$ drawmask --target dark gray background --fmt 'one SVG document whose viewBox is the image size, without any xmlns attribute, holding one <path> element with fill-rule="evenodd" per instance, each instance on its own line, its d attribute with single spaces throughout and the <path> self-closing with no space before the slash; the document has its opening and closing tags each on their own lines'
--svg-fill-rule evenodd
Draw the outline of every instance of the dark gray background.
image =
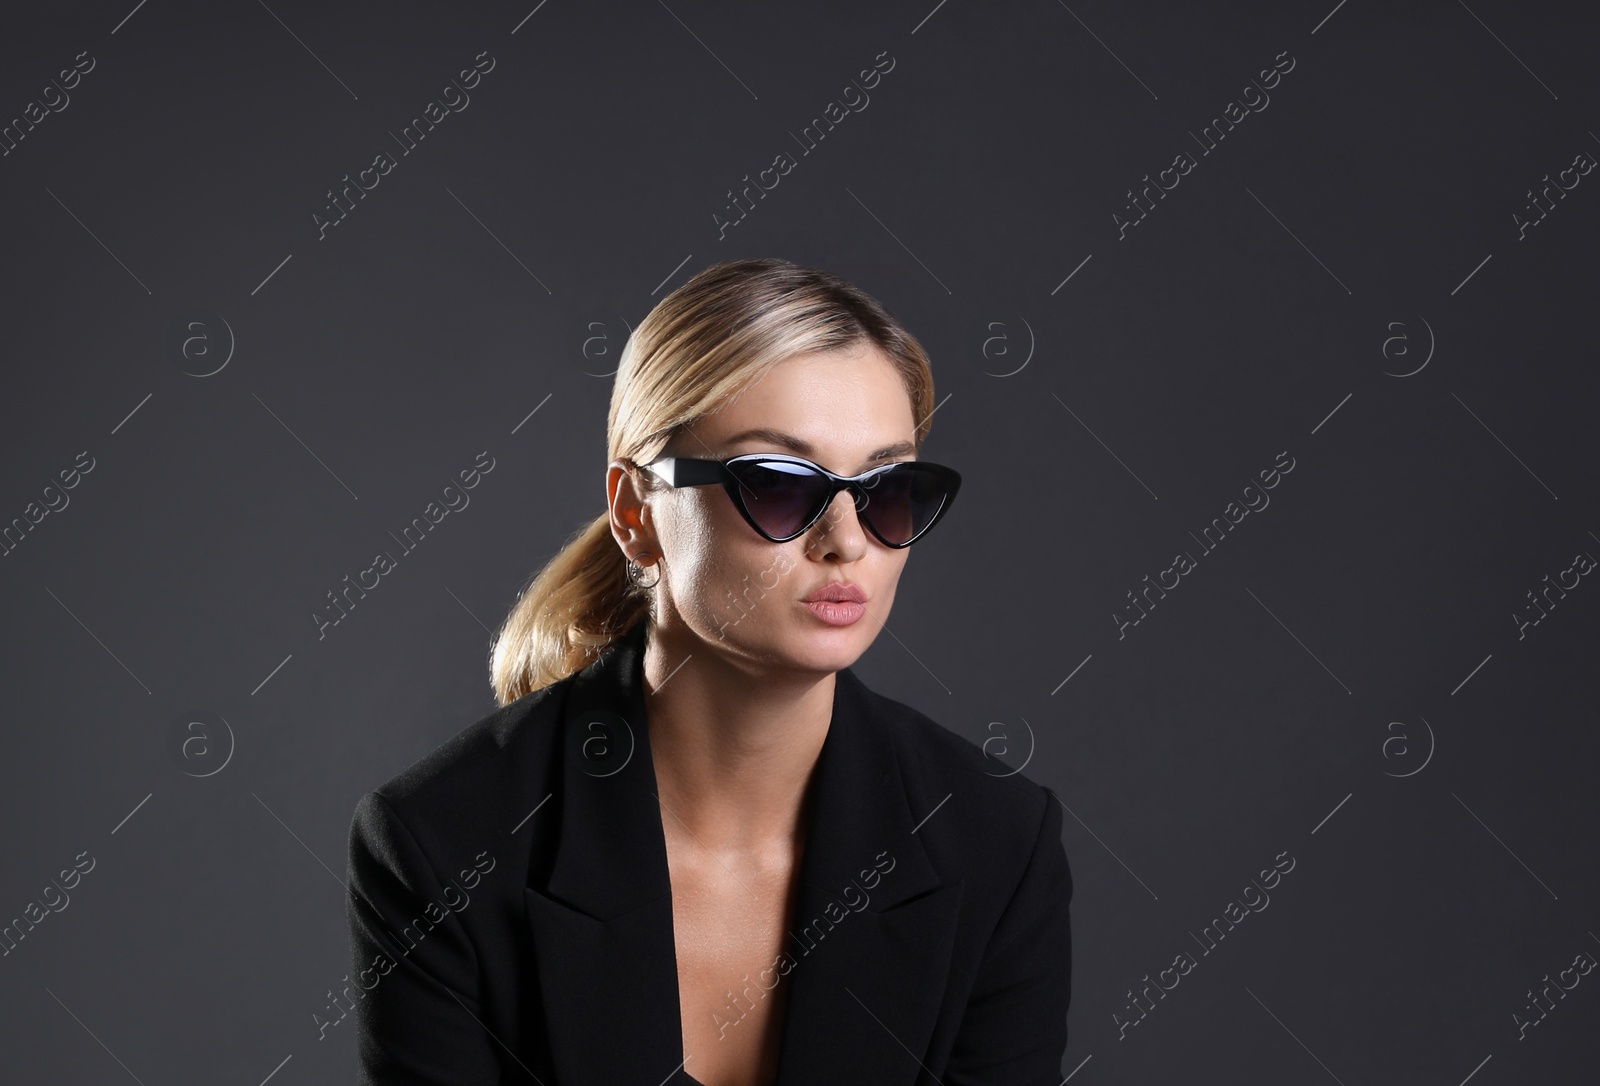
<svg viewBox="0 0 1600 1086">
<path fill-rule="evenodd" d="M 1600 975 L 1585 978 L 1521 1039 L 1513 1015 L 1581 952 L 1598 956 L 1594 683 L 1600 592 L 1587 577 L 1521 638 L 1528 593 L 1600 548 L 1592 372 L 1600 175 L 1585 177 L 1520 241 L 1513 215 L 1580 153 L 1599 156 L 1594 5 L 1464 3 L 701 3 L 483 4 L 125 3 L 8 10 L 0 40 L 0 122 L 9 123 L 85 50 L 95 68 L 0 164 L 5 344 L 0 524 L 11 524 L 85 450 L 95 465 L 0 563 L 7 696 L 0 913 L 9 923 L 78 855 L 94 869 L 0 964 L 1 1078 L 92 1083 L 343 1083 L 354 1076 L 353 1018 L 319 1035 L 313 1020 L 350 968 L 341 884 L 348 820 L 358 798 L 490 709 L 486 647 L 521 585 L 603 501 L 604 421 L 616 348 L 660 296 L 715 260 L 774 255 L 837 272 L 880 298 L 931 350 L 940 403 L 925 454 L 964 471 L 960 504 L 908 563 L 895 611 L 857 673 L 1058 791 L 1076 884 L 1074 996 L 1063 1076 L 1075 1082 L 1579 1083 L 1593 1076 Z M 496 62 L 470 97 L 320 241 L 312 215 L 484 50 Z M 496 467 L 356 609 L 319 639 L 313 615 L 483 450 Z M 1266 907 L 1204 957 L 1193 937 L 1283 852 L 1295 860 Z M 1210 555 L 1191 539 L 1283 451 L 1296 466 Z M 885 50 L 896 66 L 809 156 L 791 139 Z M 1203 156 L 1196 136 L 1285 52 L 1271 101 Z M 712 215 L 781 150 L 799 163 L 723 240 Z M 1181 151 L 1200 163 L 1121 241 L 1112 215 Z M 1122 638 L 1114 616 L 1182 550 L 1197 567 Z M 1200 964 L 1121 1038 L 1129 994 L 1187 949 Z M 173 754 L 171 728 L 209 720 L 209 747 Z M 185 360 L 169 343 L 198 311 L 204 339 Z"/>
</svg>

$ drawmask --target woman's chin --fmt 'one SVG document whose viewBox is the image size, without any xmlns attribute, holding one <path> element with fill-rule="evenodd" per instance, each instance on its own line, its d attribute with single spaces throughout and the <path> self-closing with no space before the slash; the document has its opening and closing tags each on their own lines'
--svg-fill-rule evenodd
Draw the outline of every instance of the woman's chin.
<svg viewBox="0 0 1600 1086">
<path fill-rule="evenodd" d="M 869 632 L 861 622 L 850 626 L 827 626 L 810 620 L 787 639 L 785 655 L 798 666 L 821 672 L 833 672 L 852 665 L 864 652 L 871 640 Z"/>
</svg>

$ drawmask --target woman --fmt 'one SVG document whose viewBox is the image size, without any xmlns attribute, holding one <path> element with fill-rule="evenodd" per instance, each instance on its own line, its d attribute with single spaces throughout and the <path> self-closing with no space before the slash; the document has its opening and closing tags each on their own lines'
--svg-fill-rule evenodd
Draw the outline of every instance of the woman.
<svg viewBox="0 0 1600 1086">
<path fill-rule="evenodd" d="M 574 537 L 525 591 L 496 638 L 491 671 L 499 708 L 360 801 L 350 831 L 349 902 L 363 1083 L 736 1084 L 1058 1083 L 1070 989 L 1069 868 L 1061 840 L 1061 806 L 1048 789 L 998 768 L 975 746 L 907 706 L 869 691 L 850 669 L 888 620 L 908 548 L 948 512 L 961 477 L 916 458 L 934 407 L 932 377 L 922 346 L 873 299 L 835 276 L 770 258 L 713 265 L 664 298 L 627 341 L 608 416 L 607 510 Z"/>
</svg>

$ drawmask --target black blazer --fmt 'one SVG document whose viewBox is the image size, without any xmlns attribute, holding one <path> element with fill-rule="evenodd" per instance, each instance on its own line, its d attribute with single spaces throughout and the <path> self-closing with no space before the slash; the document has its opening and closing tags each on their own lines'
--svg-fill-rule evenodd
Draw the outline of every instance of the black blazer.
<svg viewBox="0 0 1600 1086">
<path fill-rule="evenodd" d="M 644 622 L 583 671 L 490 713 L 357 803 L 350 829 L 347 908 L 355 969 L 349 986 L 363 1083 L 684 1086 L 694 1081 L 684 1067 L 670 882 L 641 682 Z M 906 705 L 873 693 L 847 668 L 836 673 L 833 713 L 813 778 L 814 802 L 786 955 L 744 986 L 746 1006 L 786 975 L 789 986 L 778 1073 L 779 1086 L 1020 1084 L 1058 1086 L 1066 1041 L 1071 959 L 1068 908 L 1073 886 L 1061 835 L 1062 807 L 1051 791 L 987 759 L 979 748 Z"/>
</svg>

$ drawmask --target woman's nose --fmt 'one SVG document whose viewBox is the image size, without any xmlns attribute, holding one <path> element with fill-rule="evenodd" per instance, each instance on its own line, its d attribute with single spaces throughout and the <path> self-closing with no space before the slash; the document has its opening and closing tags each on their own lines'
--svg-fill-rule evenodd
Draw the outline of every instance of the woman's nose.
<svg viewBox="0 0 1600 1086">
<path fill-rule="evenodd" d="M 855 495 L 850 490 L 844 490 L 836 494 L 816 526 L 818 537 L 830 539 L 838 543 L 853 544 L 858 540 L 864 543 L 865 530 L 859 519 Z"/>
</svg>

